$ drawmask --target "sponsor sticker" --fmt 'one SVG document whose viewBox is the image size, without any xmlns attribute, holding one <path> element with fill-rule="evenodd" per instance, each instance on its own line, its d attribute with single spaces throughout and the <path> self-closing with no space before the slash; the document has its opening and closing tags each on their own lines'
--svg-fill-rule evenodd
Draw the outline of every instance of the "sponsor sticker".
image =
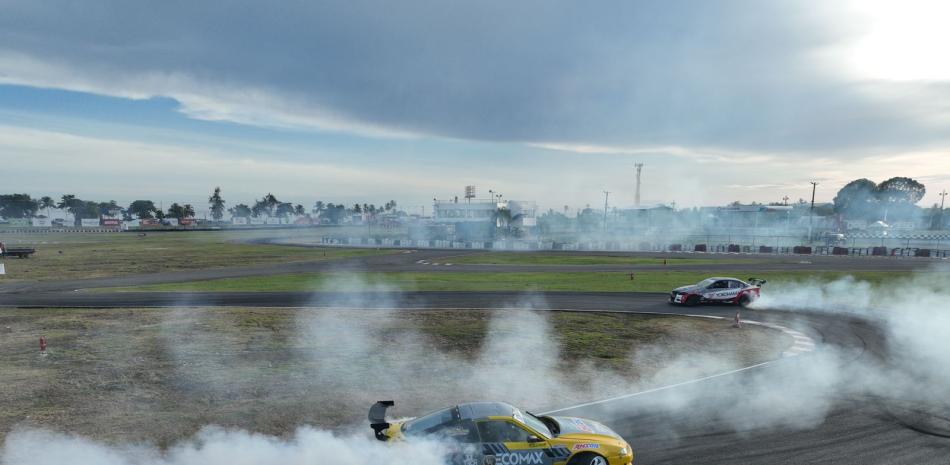
<svg viewBox="0 0 950 465">
<path fill-rule="evenodd" d="M 587 423 L 580 419 L 573 419 L 573 423 L 581 430 L 585 432 L 592 433 L 594 433 L 594 431 Z"/>
<path fill-rule="evenodd" d="M 595 443 L 582 443 L 580 444 L 575 444 L 572 449 L 573 451 L 577 451 L 593 449 L 599 449 L 600 445 Z"/>
<path fill-rule="evenodd" d="M 544 452 L 531 452 L 523 453 L 513 452 L 511 453 L 506 453 L 495 455 L 495 463 L 501 465 L 544 465 Z"/>
</svg>

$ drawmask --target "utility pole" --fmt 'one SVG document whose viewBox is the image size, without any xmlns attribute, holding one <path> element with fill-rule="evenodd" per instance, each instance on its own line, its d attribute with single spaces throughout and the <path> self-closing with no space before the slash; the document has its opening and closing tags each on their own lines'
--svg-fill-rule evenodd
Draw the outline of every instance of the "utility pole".
<svg viewBox="0 0 950 465">
<path fill-rule="evenodd" d="M 939 195 L 941 196 L 941 200 L 939 220 L 939 226 L 941 230 L 944 228 L 944 219 L 943 215 L 944 211 L 944 205 L 945 199 L 948 194 L 947 190 L 945 188 Z"/>
<path fill-rule="evenodd" d="M 810 184 L 812 184 L 813 188 L 811 203 L 810 211 L 809 224 L 809 243 L 811 243 L 813 239 L 813 222 L 815 202 L 815 198 L 816 188 L 819 183 L 811 180 Z"/>
<path fill-rule="evenodd" d="M 604 211 L 604 232 L 608 231 L 607 230 L 607 225 L 608 203 L 608 199 L 610 192 L 608 191 L 604 191 L 605 196 Z"/>
<path fill-rule="evenodd" d="M 784 206 L 787 206 L 788 204 L 789 197 L 786 194 L 782 199 L 784 203 Z"/>
<path fill-rule="evenodd" d="M 643 163 L 635 163 L 636 171 L 636 183 L 635 202 L 635 206 L 639 207 L 641 202 L 641 194 L 640 196 L 641 188 L 641 174 Z"/>
</svg>

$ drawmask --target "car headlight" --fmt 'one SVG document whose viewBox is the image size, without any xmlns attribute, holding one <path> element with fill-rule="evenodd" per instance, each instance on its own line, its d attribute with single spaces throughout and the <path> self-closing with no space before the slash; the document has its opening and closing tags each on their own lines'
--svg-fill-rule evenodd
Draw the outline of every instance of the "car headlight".
<svg viewBox="0 0 950 465">
<path fill-rule="evenodd" d="M 625 456 L 629 455 L 630 452 L 628 447 L 624 447 L 620 449 L 620 455 Z"/>
</svg>

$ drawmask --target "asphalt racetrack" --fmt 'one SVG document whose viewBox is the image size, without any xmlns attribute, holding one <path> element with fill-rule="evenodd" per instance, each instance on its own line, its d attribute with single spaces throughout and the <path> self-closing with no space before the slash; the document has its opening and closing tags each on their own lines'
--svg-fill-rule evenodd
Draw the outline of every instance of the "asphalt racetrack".
<svg viewBox="0 0 950 465">
<path fill-rule="evenodd" d="M 633 444 L 639 464 L 733 464 L 744 463 L 769 464 L 950 464 L 950 442 L 945 433 L 925 418 L 927 412 L 902 410 L 873 398 L 836 398 L 824 420 L 805 427 L 757 427 L 756 417 L 763 412 L 741 402 L 721 406 L 723 389 L 734 389 L 746 379 L 765 376 L 789 376 L 788 364 L 803 364 L 821 351 L 832 347 L 856 361 L 879 361 L 886 356 L 886 339 L 872 323 L 849 317 L 810 313 L 754 310 L 744 312 L 748 319 L 785 326 L 810 336 L 817 344 L 816 351 L 721 376 L 602 403 L 569 408 L 557 414 L 584 416 L 604 421 Z M 250 267 L 49 283 L 13 284 L 0 288 L 0 306 L 72 307 L 227 306 L 322 306 L 329 302 L 345 301 L 346 294 L 328 293 L 262 292 L 234 293 L 98 293 L 75 291 L 86 288 L 120 286 L 290 272 L 339 269 L 341 262 Z M 555 292 L 537 294 L 535 300 L 552 310 L 639 312 L 671 314 L 701 314 L 731 318 L 736 308 L 726 306 L 676 307 L 666 304 L 666 294 Z M 372 301 L 398 302 L 397 307 L 457 309 L 512 307 L 525 297 L 517 292 L 414 292 Z M 816 257 L 809 263 L 796 265 L 825 270 L 926 268 L 928 260 L 854 257 Z M 410 253 L 345 260 L 350 268 L 378 271 L 414 271 L 418 260 L 444 260 L 449 251 L 418 251 Z M 709 400 L 689 410 L 650 409 L 659 398 L 686 389 Z M 710 265 L 702 268 L 728 274 L 729 269 L 796 266 L 776 259 L 775 263 L 736 265 Z M 596 270 L 613 267 L 568 267 L 532 266 L 533 271 L 573 269 Z M 495 268 L 482 266 L 439 267 L 452 273 Z M 730 421 L 704 411 L 704 405 L 711 411 L 729 410 Z M 577 404 L 588 404 L 597 399 L 577 399 Z M 522 267 L 499 266 L 504 270 L 514 271 Z M 736 423 L 753 425 L 746 429 L 736 427 Z"/>
</svg>

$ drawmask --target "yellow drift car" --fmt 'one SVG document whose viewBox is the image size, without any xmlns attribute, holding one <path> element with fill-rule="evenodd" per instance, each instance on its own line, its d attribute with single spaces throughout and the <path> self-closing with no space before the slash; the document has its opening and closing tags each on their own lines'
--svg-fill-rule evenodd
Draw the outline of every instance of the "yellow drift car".
<svg viewBox="0 0 950 465">
<path fill-rule="evenodd" d="M 389 423 L 385 419 L 386 410 L 393 405 L 393 401 L 381 401 L 372 406 L 369 413 L 369 419 L 377 439 L 384 441 L 408 440 L 416 436 L 449 441 L 453 446 L 449 462 L 458 465 L 628 465 L 633 463 L 633 453 L 629 444 L 609 428 L 595 421 L 571 417 L 537 416 L 504 403 L 496 402 L 467 403 L 437 411 L 411 420 Z"/>
</svg>

